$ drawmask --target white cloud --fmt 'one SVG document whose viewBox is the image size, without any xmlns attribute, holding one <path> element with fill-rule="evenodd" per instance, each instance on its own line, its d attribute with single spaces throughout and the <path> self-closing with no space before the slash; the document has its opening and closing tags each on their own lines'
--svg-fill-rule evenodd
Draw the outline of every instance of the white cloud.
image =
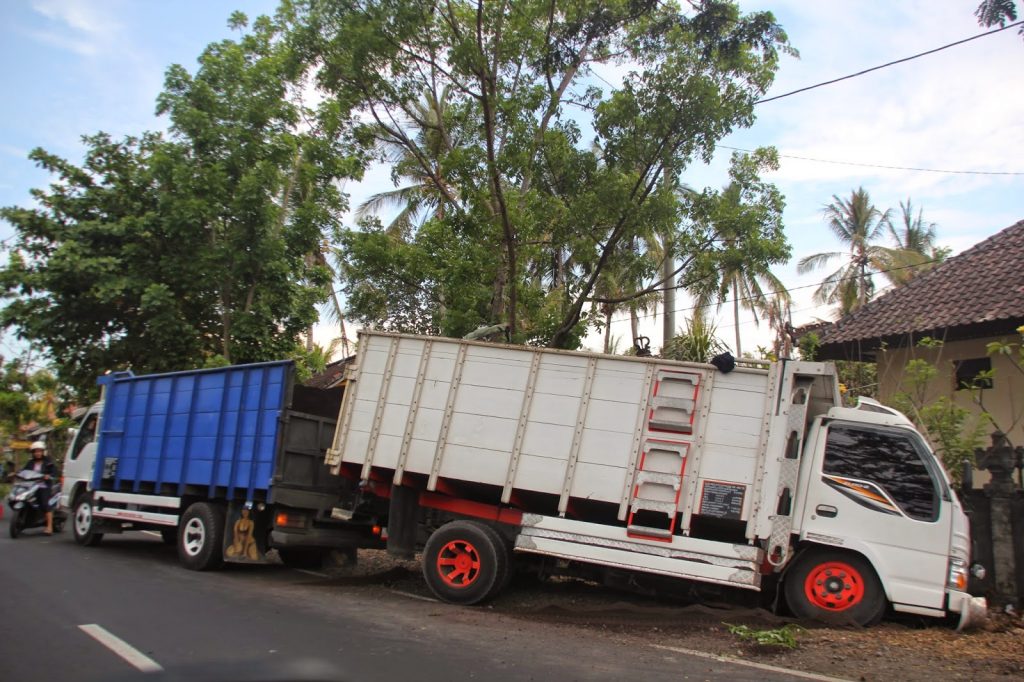
<svg viewBox="0 0 1024 682">
<path fill-rule="evenodd" d="M 29 153 L 28 150 L 12 145 L 0 143 L 0 153 L 21 159 L 26 159 Z"/>
<path fill-rule="evenodd" d="M 33 0 L 31 4 L 33 10 L 49 20 L 49 26 L 44 30 L 30 31 L 30 35 L 41 42 L 77 53 L 83 56 L 94 57 L 115 44 L 114 38 L 122 27 L 113 17 L 114 6 L 110 3 L 101 4 L 82 2 L 78 0 Z"/>
<path fill-rule="evenodd" d="M 33 0 L 32 5 L 33 9 L 39 13 L 56 22 L 61 23 L 74 30 L 92 35 L 104 35 L 120 27 L 109 15 L 104 13 L 100 6 L 76 0 Z"/>
<path fill-rule="evenodd" d="M 69 35 L 62 33 L 50 31 L 29 31 L 29 35 L 38 41 L 52 46 L 70 51 L 82 56 L 89 57 L 95 56 L 99 51 L 97 43 L 90 40 L 79 39 Z"/>
</svg>

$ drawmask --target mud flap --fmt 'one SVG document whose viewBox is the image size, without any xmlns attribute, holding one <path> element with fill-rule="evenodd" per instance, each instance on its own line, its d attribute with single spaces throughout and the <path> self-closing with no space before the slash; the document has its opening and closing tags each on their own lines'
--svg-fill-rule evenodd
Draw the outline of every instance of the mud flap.
<svg viewBox="0 0 1024 682">
<path fill-rule="evenodd" d="M 228 507 L 224 536 L 223 556 L 226 562 L 254 564 L 269 563 L 266 555 L 268 548 L 267 540 L 271 522 L 271 513 L 263 505 L 244 502 L 231 502 Z"/>
</svg>

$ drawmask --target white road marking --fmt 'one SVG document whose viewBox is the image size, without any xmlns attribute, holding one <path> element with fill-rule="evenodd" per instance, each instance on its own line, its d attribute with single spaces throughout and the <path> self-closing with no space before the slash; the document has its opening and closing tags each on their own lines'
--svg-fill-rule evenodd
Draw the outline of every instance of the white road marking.
<svg viewBox="0 0 1024 682">
<path fill-rule="evenodd" d="M 164 670 L 158 663 L 99 625 L 95 624 L 83 624 L 78 627 L 87 634 L 119 656 L 138 670 L 144 672 L 158 672 Z"/>
<path fill-rule="evenodd" d="M 148 530 L 143 530 L 145 531 L 140 531 L 144 534 L 151 535 L 157 537 L 161 537 L 162 539 L 162 535 L 160 532 Z"/>
<path fill-rule="evenodd" d="M 311 570 L 305 569 L 292 569 L 298 572 L 318 577 L 325 578 L 331 577 L 328 574 Z"/>
<path fill-rule="evenodd" d="M 669 651 L 686 655 L 703 658 L 720 662 L 744 666 L 766 671 L 823 682 L 849 682 L 849 680 L 776 666 L 748 661 L 741 659 L 682 648 L 651 644 L 652 648 Z"/>
<path fill-rule="evenodd" d="M 392 589 L 391 592 L 398 595 L 418 600 L 435 603 L 440 603 L 438 599 L 423 596 L 399 590 Z"/>
</svg>

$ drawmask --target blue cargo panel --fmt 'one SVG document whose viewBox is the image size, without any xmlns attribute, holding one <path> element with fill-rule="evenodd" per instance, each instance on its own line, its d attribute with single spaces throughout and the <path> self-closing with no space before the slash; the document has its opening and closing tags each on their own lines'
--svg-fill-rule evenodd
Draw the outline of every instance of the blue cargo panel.
<svg viewBox="0 0 1024 682">
<path fill-rule="evenodd" d="M 255 491 L 268 491 L 274 470 L 282 412 L 286 401 L 291 363 L 286 361 L 163 374 L 136 376 L 126 372 L 103 376 L 98 382 L 106 387 L 93 486 L 100 490 L 105 463 L 117 462 L 112 484 L 116 490 L 128 487 L 137 492 L 144 483 L 155 487 L 176 486 L 181 495 L 187 486 L 204 486 L 212 497 L 216 488 L 225 488 L 229 498 L 244 493 L 251 500 Z"/>
</svg>

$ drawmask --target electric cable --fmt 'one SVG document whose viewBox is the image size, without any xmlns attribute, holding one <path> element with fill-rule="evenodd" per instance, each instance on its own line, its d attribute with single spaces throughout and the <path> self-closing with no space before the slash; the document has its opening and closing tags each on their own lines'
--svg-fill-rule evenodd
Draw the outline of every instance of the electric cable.
<svg viewBox="0 0 1024 682">
<path fill-rule="evenodd" d="M 995 34 L 1013 27 L 1024 24 L 1024 20 L 1006 25 L 994 30 L 979 34 L 920 53 L 896 60 L 851 74 L 774 96 L 757 100 L 754 104 L 761 104 L 777 100 L 814 89 L 857 77 L 875 71 L 935 53 L 964 43 Z"/>
</svg>

